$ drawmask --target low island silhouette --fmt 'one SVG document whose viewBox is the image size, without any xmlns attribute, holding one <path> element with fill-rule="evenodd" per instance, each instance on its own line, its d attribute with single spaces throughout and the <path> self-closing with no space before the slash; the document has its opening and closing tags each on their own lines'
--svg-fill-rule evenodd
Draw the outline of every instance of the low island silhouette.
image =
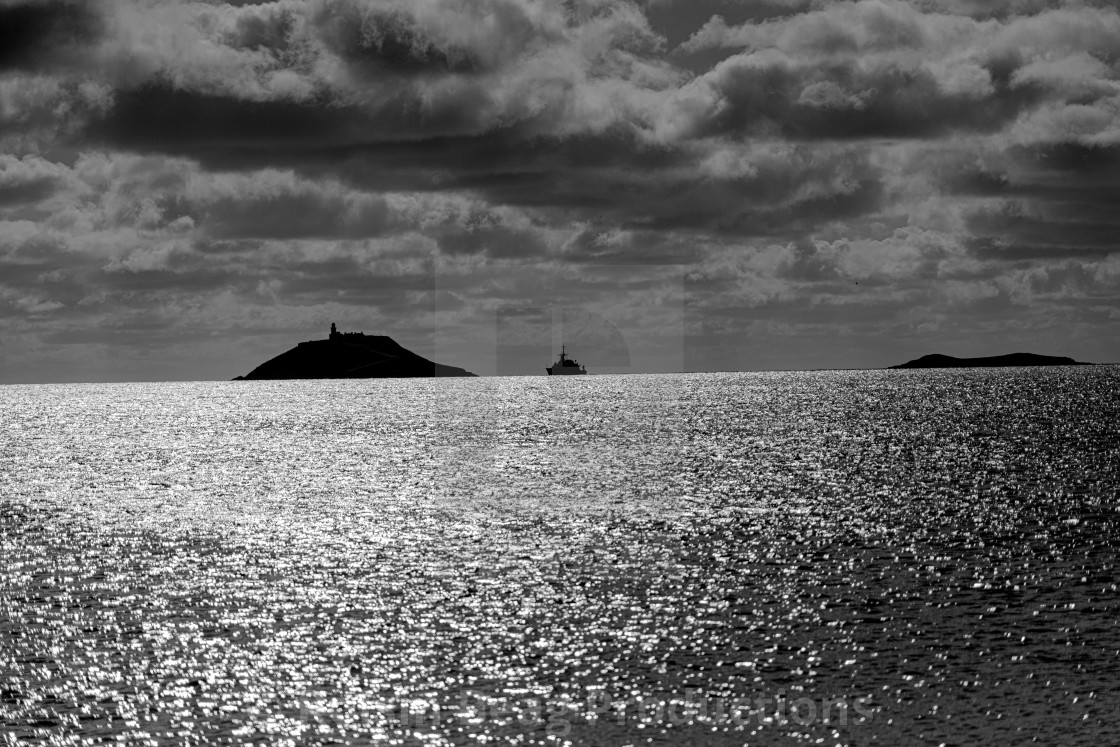
<svg viewBox="0 0 1120 747">
<path fill-rule="evenodd" d="M 930 354 L 903 364 L 889 367 L 891 369 L 954 368 L 993 367 L 1082 365 L 1092 365 L 1094 364 L 1080 362 L 1068 357 L 1049 356 L 1027 353 L 1013 353 L 1005 355 L 970 358 L 958 358 L 941 354 Z"/>
<path fill-rule="evenodd" d="M 233 380 L 274 380 L 309 379 L 450 377 L 472 377 L 476 375 L 461 368 L 436 363 L 406 349 L 389 337 L 381 335 L 367 335 L 361 332 L 339 332 L 332 322 L 329 339 L 302 342 L 286 352 L 262 364 L 244 376 L 238 376 Z"/>
</svg>

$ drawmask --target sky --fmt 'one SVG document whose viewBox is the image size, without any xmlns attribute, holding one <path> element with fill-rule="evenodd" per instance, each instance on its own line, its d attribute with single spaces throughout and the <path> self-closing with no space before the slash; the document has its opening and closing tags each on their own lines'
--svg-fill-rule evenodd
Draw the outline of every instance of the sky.
<svg viewBox="0 0 1120 747">
<path fill-rule="evenodd" d="M 0 383 L 230 379 L 304 340 L 325 338 L 332 321 L 343 330 L 386 334 L 417 353 L 482 374 L 543 374 L 562 344 L 594 373 L 883 367 L 933 352 L 962 356 L 1028 352 L 1120 362 L 1120 13 L 1115 2 L 1032 0 L 285 0 L 266 3 L 133 0 L 0 0 Z"/>
</svg>

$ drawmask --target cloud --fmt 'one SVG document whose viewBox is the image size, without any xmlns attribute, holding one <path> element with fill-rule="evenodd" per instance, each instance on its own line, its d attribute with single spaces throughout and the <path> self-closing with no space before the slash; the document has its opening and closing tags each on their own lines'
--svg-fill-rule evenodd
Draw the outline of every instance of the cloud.
<svg viewBox="0 0 1120 747">
<path fill-rule="evenodd" d="M 959 131 L 994 132 L 1013 120 L 1032 99 L 1032 93 L 1008 87 L 993 88 L 989 74 L 981 70 L 951 78 L 926 66 L 868 59 L 839 61 L 825 65 L 800 61 L 776 50 L 734 56 L 678 92 L 663 116 L 661 130 L 669 139 L 715 137 L 813 139 L 930 138 Z"/>
<path fill-rule="evenodd" d="M 67 169 L 39 157 L 28 155 L 20 158 L 7 154 L 0 154 L 0 205 L 36 203 L 48 198 L 59 188 L 66 175 Z"/>
<path fill-rule="evenodd" d="M 758 137 L 770 133 L 792 138 L 931 137 L 958 131 L 993 133 L 1015 123 L 1014 137 L 1021 141 L 1074 139 L 1110 143 L 1116 84 L 1111 63 L 1120 53 L 1120 16 L 1115 9 L 1080 6 L 1046 10 L 1035 15 L 980 20 L 966 15 L 924 10 L 916 4 L 878 0 L 834 3 L 815 11 L 732 27 L 716 16 L 681 46 L 689 53 L 720 46 L 741 50 L 680 91 L 664 119 L 663 129 L 672 135 L 690 137 L 727 133 Z"/>
<path fill-rule="evenodd" d="M 631 2 L 627 0 L 410 0 L 288 0 L 241 2 L 0 0 L 0 29 L 11 38 L 0 54 L 0 317 L 5 330 L 43 330 L 39 338 L 134 346 L 236 326 L 295 334 L 348 314 L 431 341 L 437 323 L 471 340 L 504 309 L 540 312 L 541 299 L 564 277 L 581 305 L 632 335 L 645 323 L 649 339 L 673 314 L 649 306 L 677 282 L 699 347 L 718 358 L 722 337 L 914 335 L 952 330 L 1041 329 L 1059 317 L 1100 338 L 1113 317 L 1085 309 L 1118 301 L 1115 203 L 1120 197 L 1120 12 L 1109 2 L 927 0 Z M 612 267 L 630 268 L 601 282 L 578 282 Z"/>
<path fill-rule="evenodd" d="M 77 50 L 83 47 L 100 32 L 100 19 L 92 4 L 71 0 L 19 0 L 0 3 L 0 71 L 61 66 L 75 60 Z"/>
</svg>

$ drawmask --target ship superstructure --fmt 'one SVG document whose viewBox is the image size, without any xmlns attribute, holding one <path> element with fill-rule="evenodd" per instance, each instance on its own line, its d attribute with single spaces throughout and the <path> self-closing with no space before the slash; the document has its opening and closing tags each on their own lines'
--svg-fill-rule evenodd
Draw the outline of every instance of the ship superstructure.
<svg viewBox="0 0 1120 747">
<path fill-rule="evenodd" d="M 562 346 L 562 350 L 557 361 L 551 367 L 547 367 L 546 370 L 549 375 L 587 375 L 586 367 L 580 365 L 577 361 L 566 356 L 566 346 Z"/>
</svg>

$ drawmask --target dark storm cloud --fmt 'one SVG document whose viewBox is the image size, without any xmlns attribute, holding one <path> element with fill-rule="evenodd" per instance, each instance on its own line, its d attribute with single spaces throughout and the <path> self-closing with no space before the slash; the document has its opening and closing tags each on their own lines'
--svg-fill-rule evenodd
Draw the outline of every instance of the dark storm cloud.
<svg viewBox="0 0 1120 747">
<path fill-rule="evenodd" d="M 233 28 L 226 32 L 224 39 L 231 47 L 255 50 L 268 50 L 281 54 L 292 52 L 297 20 L 295 14 L 289 10 L 281 8 L 270 14 L 249 14 L 238 17 Z M 267 4 L 263 3 L 242 3 L 242 5 Z"/>
<path fill-rule="evenodd" d="M 1090 222 L 1114 216 L 1120 200 L 1120 180 L 1102 185 L 1055 184 L 1048 180 L 1029 182 L 1018 179 L 1013 181 L 1007 174 L 996 175 L 989 172 L 967 172 L 949 181 L 945 187 L 954 194 L 975 197 L 1015 199 L 1041 205 L 1047 212 L 1060 211 L 1066 223 Z"/>
<path fill-rule="evenodd" d="M 165 87 L 148 87 L 121 97 L 106 118 L 93 126 L 91 132 L 117 147 L 190 156 L 213 168 L 250 170 L 268 165 L 289 166 L 311 176 L 338 176 L 363 189 L 472 191 L 500 203 L 606 217 L 623 226 L 659 228 L 705 228 L 728 233 L 771 234 L 786 228 L 801 232 L 821 221 L 873 210 L 882 192 L 876 177 L 863 159 L 804 151 L 758 161 L 747 177 L 714 175 L 695 170 L 696 152 L 686 144 L 651 143 L 621 128 L 594 134 L 566 136 L 527 136 L 521 127 L 477 136 L 445 136 L 403 141 L 383 140 L 375 128 L 362 129 L 369 115 L 357 108 L 292 102 L 245 102 L 230 97 L 185 93 Z M 805 185 L 818 185 L 805 198 L 794 197 Z M 523 243 L 529 254 L 534 243 Z"/>
<path fill-rule="evenodd" d="M 202 254 L 210 254 L 218 256 L 225 256 L 242 254 L 260 251 L 265 246 L 265 242 L 259 239 L 215 240 L 207 238 L 201 238 L 190 245 L 192 249 Z"/>
<path fill-rule="evenodd" d="M 1116 237 L 1120 227 L 1120 219 L 1115 210 L 1109 212 L 1113 220 L 1105 222 L 1067 221 L 1049 220 L 1031 215 L 1018 203 L 1006 203 L 997 208 L 978 211 L 968 217 L 968 225 L 973 238 L 1002 238 L 1016 243 L 1048 245 L 1058 247 L 1063 246 L 1112 248 L 1120 252 Z"/>
<path fill-rule="evenodd" d="M 382 200 L 375 198 L 355 200 L 342 195 L 298 188 L 281 189 L 256 195 L 225 195 L 198 207 L 195 222 L 206 230 L 209 236 L 218 239 L 364 238 L 381 235 L 389 230 L 392 218 L 389 210 Z"/>
<path fill-rule="evenodd" d="M 75 0 L 18 0 L 14 2 L 0 3 L 0 71 L 15 69 L 36 69 L 62 63 L 71 58 L 76 49 L 92 43 L 100 33 L 101 21 L 92 4 Z"/>
<path fill-rule="evenodd" d="M 1052 140 L 1024 146 L 1020 145 L 1010 148 L 1008 152 L 1010 157 L 1039 172 L 1055 172 L 1066 175 L 1079 181 L 1087 180 L 1094 181 L 1103 178 L 1120 184 L 1120 142 L 1084 143 L 1071 139 L 1056 138 Z"/>
<path fill-rule="evenodd" d="M 63 237 L 35 234 L 29 227 L 21 232 L 17 226 L 0 239 L 0 316 L 14 317 L 56 315 L 80 302 L 88 292 L 85 276 L 96 268 L 96 262 L 87 257 L 70 255 Z"/>
<path fill-rule="evenodd" d="M 463 254 L 472 255 L 483 254 L 496 258 L 520 258 L 545 255 L 547 248 L 536 233 L 529 231 L 519 231 L 500 226 L 478 226 L 469 228 L 465 231 L 456 231 L 438 239 L 439 246 L 446 254 L 457 255 Z"/>
<path fill-rule="evenodd" d="M 764 164 L 770 175 L 743 179 L 690 170 L 701 151 L 679 137 L 723 134 L 741 138 L 757 131 L 808 139 L 885 136 L 929 136 L 957 126 L 991 131 L 1016 109 L 995 99 L 980 107 L 966 97 L 942 96 L 928 72 L 891 69 L 864 71 L 846 62 L 815 72 L 792 61 L 773 61 L 774 65 L 729 64 L 706 81 L 715 109 L 665 139 L 653 135 L 662 125 L 660 104 L 647 109 L 645 126 L 640 118 L 595 131 L 546 133 L 554 112 L 551 105 L 487 127 L 474 97 L 480 91 L 451 74 L 452 98 L 434 107 L 425 88 L 405 86 L 384 102 L 376 97 L 359 104 L 323 88 L 310 99 L 263 99 L 183 88 L 165 80 L 118 92 L 106 116 L 90 124 L 89 137 L 116 148 L 186 155 L 214 169 L 290 166 L 312 175 L 340 175 L 365 189 L 469 190 L 505 204 L 600 215 L 623 226 L 701 227 L 728 233 L 772 234 L 786 227 L 800 234 L 822 221 L 877 209 L 881 192 L 876 174 L 869 172 L 838 189 L 809 189 L 812 195 L 773 204 L 817 178 L 809 169 L 790 174 Z M 375 42 L 397 36 L 399 28 L 420 29 L 425 25 L 397 5 L 368 6 L 365 13 L 354 3 L 319 9 L 310 19 L 326 48 L 348 62 L 352 55 L 382 49 Z M 290 13 L 270 10 L 266 19 L 252 15 L 236 20 L 240 43 L 277 49 L 289 45 L 295 32 Z M 429 38 L 448 37 L 446 25 L 429 22 L 424 42 L 414 32 L 406 45 L 419 56 L 398 69 L 396 77 L 431 77 Z M 537 29 L 513 3 L 500 3 L 510 56 L 521 56 Z M 550 28 L 539 40 L 555 44 L 559 31 Z M 661 101 L 671 111 L 676 105 L 671 90 Z M 561 90 L 561 101 L 571 101 L 575 94 Z"/>
<path fill-rule="evenodd" d="M 783 57 L 738 57 L 724 63 L 703 82 L 710 87 L 711 113 L 699 118 L 687 134 L 699 137 L 730 135 L 745 138 L 776 135 L 794 139 L 925 138 L 947 134 L 960 130 L 994 133 L 1038 97 L 1030 90 L 1011 90 L 1003 83 L 981 100 L 971 93 L 946 93 L 929 71 L 888 66 L 870 69 L 853 61 L 822 66 L 795 63 Z"/>
<path fill-rule="evenodd" d="M 441 45 L 427 33 L 408 12 L 400 9 L 371 9 L 363 14 L 357 5 L 343 2 L 338 6 L 322 9 L 319 19 L 320 32 L 332 50 L 363 75 L 373 76 L 386 73 L 413 74 L 468 73 L 484 67 L 485 63 L 470 50 L 452 43 Z"/>
<path fill-rule="evenodd" d="M 972 253 L 982 259 L 989 259 L 1005 262 L 1031 263 L 1041 260 L 1081 259 L 1097 259 L 1120 253 L 1120 248 L 1113 242 L 1095 246 L 1069 243 L 1051 244 L 1007 243 L 1011 237 L 1002 233 L 998 239 L 980 236 L 969 239 L 967 244 Z"/>
<path fill-rule="evenodd" d="M 1021 263 L 1076 259 L 1094 262 L 1119 252 L 1120 219 L 1115 208 L 1120 201 L 1120 163 L 1114 155 L 1115 148 L 1088 147 L 1071 143 L 1027 148 L 1019 147 L 1008 149 L 982 166 L 974 163 L 943 169 L 942 187 L 947 193 L 980 200 L 980 205 L 965 210 L 964 219 L 968 235 L 963 244 L 980 260 Z"/>
<path fill-rule="evenodd" d="M 471 188 L 481 180 L 537 176 L 541 182 L 561 175 L 564 168 L 632 166 L 655 169 L 671 163 L 675 150 L 636 142 L 632 134 L 618 131 L 567 137 L 534 135 L 524 126 L 512 126 L 478 134 L 446 134 L 405 99 L 381 112 L 321 99 L 306 101 L 247 101 L 236 97 L 180 90 L 161 82 L 119 94 L 104 117 L 90 122 L 85 136 L 96 142 L 126 150 L 189 156 L 214 169 L 250 170 L 270 166 L 291 166 L 307 172 L 343 175 L 358 186 L 386 189 L 444 189 Z M 524 190 L 524 183 L 514 183 L 511 192 L 524 192 L 523 200 L 534 199 L 535 190 Z"/>
<path fill-rule="evenodd" d="M 973 329 L 986 336 L 1010 318 L 1025 329 L 1057 318 L 1106 325 L 1081 307 L 1120 301 L 1116 206 L 1120 193 L 1120 14 L 1112 3 L 1035 0 L 679 1 L 575 0 L 280 0 L 276 2 L 0 2 L 0 194 L 0 307 L 8 317 L 78 328 L 152 313 L 147 327 L 257 325 L 294 330 L 367 307 L 381 325 L 408 325 L 437 308 L 468 326 L 502 306 L 534 308 L 548 289 L 540 280 L 621 265 L 631 271 L 586 289 L 579 302 L 650 325 L 665 322 L 642 304 L 678 275 L 689 277 L 690 311 L 722 333 L 746 335 L 754 318 L 794 339 L 801 330 L 873 328 L 876 315 L 895 315 L 887 330 Z"/>
<path fill-rule="evenodd" d="M 0 206 L 24 204 L 37 202 L 47 197 L 55 191 L 55 180 L 48 178 L 42 178 L 34 181 L 12 186 L 0 185 Z"/>
<path fill-rule="evenodd" d="M 342 148 L 359 138 L 361 116 L 354 108 L 333 104 L 328 100 L 303 102 L 243 100 L 234 96 L 178 89 L 166 82 L 151 82 L 135 89 L 118 92 L 104 116 L 90 121 L 83 136 L 94 143 L 130 151 L 190 156 L 213 168 L 258 168 L 269 165 L 285 165 L 302 150 Z"/>
<path fill-rule="evenodd" d="M 837 267 L 810 242 L 802 240 L 793 244 L 792 258 L 778 268 L 777 276 L 791 280 L 803 282 L 810 282 L 829 281 L 838 279 L 839 275 Z"/>
<path fill-rule="evenodd" d="M 36 203 L 48 197 L 55 192 L 58 186 L 56 178 L 45 175 L 19 181 L 3 179 L 4 174 L 0 171 L 0 207 Z"/>
<path fill-rule="evenodd" d="M 942 13 L 924 13 L 909 3 L 864 1 L 823 6 L 818 10 L 765 23 L 731 27 L 716 18 L 683 45 L 691 50 L 719 47 L 743 48 L 682 90 L 677 126 L 701 135 L 730 131 L 755 136 L 775 131 L 789 137 L 832 138 L 861 137 L 930 137 L 957 130 L 993 133 L 1043 102 L 1075 98 L 1083 105 L 1115 94 L 1115 89 L 1102 79 L 1110 76 L 1108 63 L 1120 54 L 1120 18 L 1114 10 L 1065 9 L 1030 17 L 1013 16 L 1003 21 L 983 21 Z"/>
<path fill-rule="evenodd" d="M 209 267 L 182 260 L 172 260 L 169 268 L 140 269 L 129 271 L 113 270 L 91 273 L 84 280 L 105 288 L 113 294 L 110 303 L 120 303 L 121 294 L 143 294 L 149 302 L 156 301 L 164 292 L 204 293 L 216 288 L 232 288 L 246 291 L 249 287 L 243 278 L 231 278 L 224 268 Z"/>
<path fill-rule="evenodd" d="M 646 265 L 686 265 L 697 261 L 703 255 L 693 235 L 675 236 L 656 231 L 619 231 L 605 232 L 586 227 L 563 244 L 562 252 L 566 261 L 594 264 L 640 267 Z"/>
</svg>

